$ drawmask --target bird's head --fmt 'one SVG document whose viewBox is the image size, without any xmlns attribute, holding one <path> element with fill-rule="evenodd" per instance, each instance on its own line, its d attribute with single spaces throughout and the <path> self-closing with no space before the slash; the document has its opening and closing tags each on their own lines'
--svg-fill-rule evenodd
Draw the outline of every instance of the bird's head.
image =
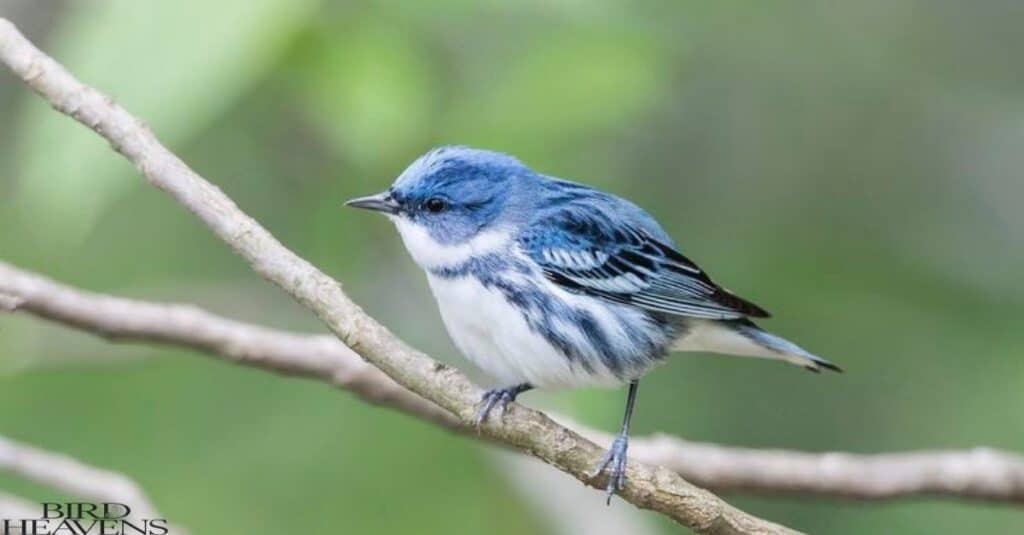
<svg viewBox="0 0 1024 535">
<path fill-rule="evenodd" d="M 348 201 L 345 205 L 382 212 L 394 221 L 408 249 L 417 263 L 426 268 L 448 265 L 495 246 L 516 225 L 516 216 L 528 191 L 533 173 L 515 158 L 501 153 L 471 148 L 446 146 L 434 149 L 417 159 L 402 173 L 388 190 L 381 193 Z"/>
</svg>

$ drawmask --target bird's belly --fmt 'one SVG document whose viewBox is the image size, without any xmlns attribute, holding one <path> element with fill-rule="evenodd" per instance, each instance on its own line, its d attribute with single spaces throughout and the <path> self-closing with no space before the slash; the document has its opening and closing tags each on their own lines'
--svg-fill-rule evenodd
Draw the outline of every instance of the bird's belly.
<svg viewBox="0 0 1024 535">
<path fill-rule="evenodd" d="M 499 381 L 502 386 L 527 382 L 537 387 L 610 386 L 622 383 L 622 379 L 601 366 L 584 366 L 568 357 L 544 337 L 531 328 L 520 309 L 512 305 L 503 293 L 492 287 L 487 287 L 473 277 L 445 278 L 429 275 L 429 281 L 446 328 L 457 348 L 471 361 Z"/>
</svg>

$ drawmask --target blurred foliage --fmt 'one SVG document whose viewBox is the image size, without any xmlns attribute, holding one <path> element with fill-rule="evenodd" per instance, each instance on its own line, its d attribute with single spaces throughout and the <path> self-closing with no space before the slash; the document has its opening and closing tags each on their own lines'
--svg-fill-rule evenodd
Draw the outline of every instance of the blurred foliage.
<svg viewBox="0 0 1024 535">
<path fill-rule="evenodd" d="M 412 343 L 459 364 L 420 275 L 386 221 L 339 208 L 345 198 L 380 190 L 413 158 L 434 144 L 459 143 L 510 151 L 544 172 L 592 183 L 631 198 L 654 213 L 688 253 L 724 284 L 777 314 L 768 326 L 847 368 L 844 376 L 816 376 L 776 363 L 681 354 L 643 380 L 634 429 L 739 445 L 867 452 L 986 445 L 1024 452 L 1024 438 L 1013 416 L 1023 411 L 1024 294 L 1017 280 L 1024 269 L 1024 179 L 1024 68 L 1019 62 L 1024 4 L 1017 2 L 713 2 L 313 2 L 0 1 L 0 11 L 25 22 L 35 40 L 76 73 L 144 119 L 168 145 L 299 253 L 339 278 L 360 303 Z M 216 363 L 184 352 L 107 345 L 27 318 L 0 316 L 0 433 L 135 475 L 172 521 L 208 533 L 326 532 L 535 533 L 553 528 L 504 477 L 482 446 L 313 384 Z M 94 135 L 56 113 L 4 73 L 0 81 L 0 255 L 5 260 L 93 290 L 146 298 L 192 301 L 226 314 L 285 327 L 320 330 L 310 315 L 262 282 L 181 209 L 147 185 Z M 743 498 L 733 500 L 753 512 L 813 533 L 1021 532 L 1024 519 L 1012 508 L 925 500 L 871 506 L 791 497 Z M 622 391 L 531 393 L 525 403 L 556 407 L 609 430 L 618 425 Z M 0 486 L 43 498 L 48 491 L 3 478 Z"/>
<path fill-rule="evenodd" d="M 198 0 L 149 4 L 130 0 L 70 4 L 48 44 L 47 51 L 71 69 L 77 77 L 97 87 L 111 88 L 104 92 L 147 122 L 165 141 L 173 144 L 188 137 L 221 114 L 244 91 L 271 68 L 299 26 L 310 17 L 316 0 L 282 0 L 205 2 Z M 93 134 L 71 124 L 40 102 L 26 108 L 20 147 L 21 173 L 33 179 L 24 181 L 19 206 L 32 223 L 33 239 L 72 245 L 91 229 L 96 218 L 128 187 L 137 181 L 130 166 L 110 157 L 106 145 Z M 61 213 L 62 217 L 49 219 L 45 226 L 37 223 L 38 213 Z"/>
</svg>

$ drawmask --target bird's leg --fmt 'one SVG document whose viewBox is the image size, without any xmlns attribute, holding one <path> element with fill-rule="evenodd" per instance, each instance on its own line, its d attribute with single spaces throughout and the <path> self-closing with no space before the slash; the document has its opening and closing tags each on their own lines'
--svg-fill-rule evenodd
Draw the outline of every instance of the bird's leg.
<svg viewBox="0 0 1024 535">
<path fill-rule="evenodd" d="M 507 404 L 515 400 L 518 395 L 534 388 L 530 383 L 522 383 L 513 386 L 488 390 L 483 394 L 479 403 L 479 407 L 474 420 L 474 424 L 478 427 L 483 423 L 493 409 L 497 409 L 502 415 Z"/>
<path fill-rule="evenodd" d="M 607 468 L 608 476 L 606 487 L 607 502 L 610 506 L 610 501 L 615 492 L 623 488 L 625 481 L 625 472 L 627 456 L 629 427 L 637 392 L 638 380 L 632 380 L 629 385 L 624 418 L 620 432 L 613 441 L 608 451 L 602 458 L 592 472 L 588 474 L 591 479 L 598 476 Z"/>
</svg>

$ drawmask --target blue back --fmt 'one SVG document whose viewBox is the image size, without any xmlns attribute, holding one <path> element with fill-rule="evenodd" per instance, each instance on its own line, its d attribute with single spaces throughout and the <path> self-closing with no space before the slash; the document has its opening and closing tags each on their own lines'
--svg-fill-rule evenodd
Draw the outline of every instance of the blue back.
<svg viewBox="0 0 1024 535">
<path fill-rule="evenodd" d="M 418 159 L 401 174 L 391 188 L 392 195 L 403 204 L 414 207 L 420 206 L 430 198 L 442 198 L 448 202 L 452 213 L 446 217 L 419 218 L 419 222 L 434 230 L 431 234 L 442 243 L 451 243 L 466 239 L 485 227 L 498 224 L 527 227 L 558 212 L 576 210 L 598 216 L 597 222 L 610 228 L 616 223 L 625 223 L 639 227 L 665 243 L 671 244 L 671 239 L 650 215 L 629 201 L 584 185 L 538 174 L 513 157 L 502 153 L 459 146 L 444 146 L 433 149 Z"/>
</svg>

